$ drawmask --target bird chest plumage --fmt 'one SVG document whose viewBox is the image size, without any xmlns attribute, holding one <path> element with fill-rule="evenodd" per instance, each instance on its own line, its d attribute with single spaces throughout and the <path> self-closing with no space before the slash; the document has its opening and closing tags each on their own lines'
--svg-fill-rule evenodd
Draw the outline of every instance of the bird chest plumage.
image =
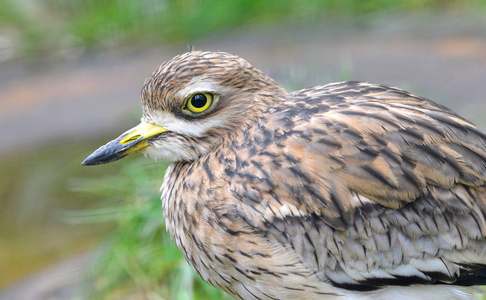
<svg viewBox="0 0 486 300">
<path fill-rule="evenodd" d="M 486 136 L 471 123 L 436 103 L 396 88 L 357 82 L 334 83 L 290 93 L 241 58 L 226 53 L 193 51 L 176 57 L 162 65 L 146 82 L 142 91 L 143 123 L 93 153 L 84 164 L 109 163 L 137 150 L 156 158 L 174 162 L 167 171 L 162 189 L 162 202 L 168 230 L 188 261 L 205 280 L 238 298 L 247 299 L 467 299 L 471 296 L 460 286 L 486 284 Z"/>
</svg>

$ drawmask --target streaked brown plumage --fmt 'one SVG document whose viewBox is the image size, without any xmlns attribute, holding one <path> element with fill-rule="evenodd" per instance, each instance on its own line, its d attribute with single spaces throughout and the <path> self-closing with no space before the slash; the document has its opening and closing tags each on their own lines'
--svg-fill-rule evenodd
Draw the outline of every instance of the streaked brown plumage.
<svg viewBox="0 0 486 300">
<path fill-rule="evenodd" d="M 467 299 L 471 296 L 457 286 L 486 284 L 486 136 L 471 123 L 446 108 L 431 101 L 396 88 L 360 82 L 334 83 L 290 93 L 244 60 L 226 53 L 193 51 L 178 56 L 165 63 L 148 78 L 142 91 L 143 121 L 159 129 L 156 133 L 145 136 L 128 131 L 113 143 L 125 144 L 123 149 L 112 150 L 113 144 L 109 144 L 88 158 L 84 164 L 98 164 L 118 159 L 130 153 L 127 149 L 135 146 L 151 156 L 173 162 L 167 171 L 162 189 L 162 202 L 168 230 L 187 260 L 206 281 L 223 289 L 235 298 L 250 299 Z M 202 93 L 215 97 L 209 108 L 200 113 L 189 112 L 187 102 Z"/>
</svg>

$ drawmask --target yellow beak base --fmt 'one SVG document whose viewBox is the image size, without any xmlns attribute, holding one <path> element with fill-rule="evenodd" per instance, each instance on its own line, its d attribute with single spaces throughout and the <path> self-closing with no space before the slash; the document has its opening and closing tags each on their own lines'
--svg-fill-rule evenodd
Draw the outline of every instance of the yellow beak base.
<svg viewBox="0 0 486 300">
<path fill-rule="evenodd" d="M 87 166 L 91 165 L 106 164 L 120 159 L 132 153 L 149 146 L 149 141 L 153 138 L 158 136 L 163 133 L 169 131 L 162 127 L 148 123 L 142 122 L 141 124 L 127 131 L 114 140 L 113 140 L 102 146 L 95 151 L 84 160 L 81 164 Z"/>
</svg>

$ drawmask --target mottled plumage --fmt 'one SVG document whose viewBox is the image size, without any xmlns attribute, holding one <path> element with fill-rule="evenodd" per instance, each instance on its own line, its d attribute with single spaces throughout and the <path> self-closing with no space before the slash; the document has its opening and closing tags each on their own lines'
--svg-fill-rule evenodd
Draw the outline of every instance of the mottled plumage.
<svg viewBox="0 0 486 300">
<path fill-rule="evenodd" d="M 250 299 L 469 299 L 470 295 L 457 286 L 486 285 L 486 136 L 471 123 L 436 103 L 397 88 L 358 82 L 334 83 L 289 93 L 243 59 L 226 53 L 191 51 L 166 62 L 148 78 L 142 91 L 143 122 L 154 125 L 161 130 L 143 141 L 147 143 L 141 151 L 173 163 L 167 170 L 162 188 L 162 202 L 168 230 L 187 260 L 206 281 L 223 289 L 235 298 Z M 198 93 L 214 94 L 214 103 L 205 111 L 196 115 L 186 110 L 187 99 Z M 86 164 L 95 164 L 115 160 L 96 161 L 101 155 L 96 153 Z M 136 134 L 134 145 L 142 138 Z M 122 138 L 133 135 L 128 131 Z"/>
</svg>

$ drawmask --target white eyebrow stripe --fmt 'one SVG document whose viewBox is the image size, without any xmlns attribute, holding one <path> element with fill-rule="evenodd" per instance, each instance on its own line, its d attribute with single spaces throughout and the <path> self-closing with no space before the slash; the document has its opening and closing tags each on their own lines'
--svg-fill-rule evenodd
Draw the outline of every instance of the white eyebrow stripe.
<svg viewBox="0 0 486 300">
<path fill-rule="evenodd" d="M 217 94 L 226 94 L 232 91 L 231 88 L 220 85 L 209 79 L 202 79 L 199 77 L 194 77 L 185 87 L 174 94 L 174 98 L 185 99 L 191 95 L 200 92 L 209 92 Z"/>
<path fill-rule="evenodd" d="M 221 114 L 216 118 L 206 118 L 200 119 L 196 118 L 188 120 L 178 117 L 171 112 L 147 108 L 147 112 L 142 119 L 142 121 L 161 126 L 170 131 L 180 134 L 193 137 L 200 137 L 206 132 L 213 128 L 219 128 L 223 126 L 226 121 L 228 116 L 225 113 Z M 217 105 L 221 97 L 231 93 L 235 90 L 229 87 L 220 85 L 207 78 L 203 78 L 199 77 L 194 77 L 185 87 L 178 91 L 173 96 L 173 100 L 178 99 L 183 103 L 190 96 L 194 94 L 207 92 L 215 94 L 214 95 L 213 103 L 210 109 L 211 110 Z"/>
</svg>

